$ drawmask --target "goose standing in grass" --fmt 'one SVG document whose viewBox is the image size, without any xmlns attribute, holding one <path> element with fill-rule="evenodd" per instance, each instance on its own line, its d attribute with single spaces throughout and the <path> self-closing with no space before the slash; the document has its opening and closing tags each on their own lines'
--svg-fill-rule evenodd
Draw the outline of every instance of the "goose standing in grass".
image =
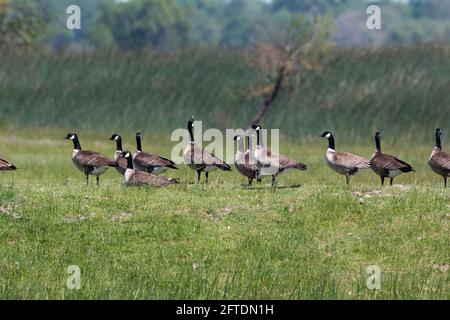
<svg viewBox="0 0 450 320">
<path fill-rule="evenodd" d="M 333 134 L 329 131 L 325 131 L 319 136 L 328 139 L 328 148 L 325 155 L 325 160 L 331 169 L 340 174 L 345 175 L 347 184 L 351 183 L 350 182 L 350 177 L 355 174 L 360 170 L 362 170 L 370 168 L 370 162 L 366 159 L 347 152 L 340 152 L 336 151 L 335 146 L 335 142 Z"/>
<path fill-rule="evenodd" d="M 122 145 L 122 139 L 120 135 L 118 134 L 113 134 L 109 139 L 109 140 L 116 141 L 116 150 L 114 153 L 113 159 L 118 163 L 118 166 L 114 168 L 122 175 L 124 175 L 125 171 L 127 168 L 127 160 L 123 157 L 122 152 L 123 154 Z"/>
<path fill-rule="evenodd" d="M 390 185 L 392 185 L 394 178 L 402 173 L 406 173 L 408 172 L 415 171 L 412 166 L 404 161 L 397 158 L 391 155 L 387 154 L 383 154 L 381 151 L 381 143 L 380 145 L 381 133 L 376 131 L 375 138 L 375 143 L 376 147 L 375 151 L 370 160 L 370 164 L 371 168 L 376 174 L 380 176 L 381 180 L 381 184 L 383 187 L 385 177 L 390 178 Z"/>
<path fill-rule="evenodd" d="M 196 146 L 194 140 L 193 131 L 194 123 L 194 119 L 193 117 L 188 121 L 187 128 L 190 136 L 190 140 L 187 145 L 184 151 L 184 159 L 186 163 L 189 167 L 197 172 L 197 183 L 201 182 L 200 181 L 201 172 L 205 172 L 205 183 L 209 182 L 208 181 L 209 172 L 210 172 L 219 168 L 224 171 L 231 171 L 230 166 L 226 163 L 205 150 Z"/>
<path fill-rule="evenodd" d="M 135 171 L 133 168 L 133 162 L 131 154 L 129 151 L 124 151 L 121 156 L 127 160 L 127 168 L 124 175 L 124 181 L 127 186 L 136 186 L 149 185 L 157 187 L 164 187 L 169 185 L 178 183 L 178 179 L 169 178 L 164 176 L 160 176 L 150 173 L 143 171 Z"/>
<path fill-rule="evenodd" d="M 0 171 L 4 171 L 17 170 L 18 168 L 12 164 L 5 160 L 0 158 Z"/>
<path fill-rule="evenodd" d="M 135 170 L 140 171 L 144 171 L 155 174 L 160 174 L 164 172 L 169 168 L 174 169 L 178 169 L 173 161 L 155 154 L 146 153 L 142 152 L 141 139 L 141 133 L 136 133 L 136 143 L 137 145 L 135 154 L 133 156 L 133 163 Z"/>
<path fill-rule="evenodd" d="M 290 159 L 284 155 L 280 155 L 276 154 L 265 148 L 262 144 L 262 129 L 260 125 L 256 125 L 252 127 L 256 131 L 257 143 L 256 148 L 254 152 L 254 156 L 259 169 L 258 176 L 266 175 L 268 174 L 264 174 L 265 169 L 272 177 L 272 186 L 274 186 L 278 175 L 287 171 L 290 169 L 295 169 L 303 171 L 307 170 L 307 165 L 297 161 Z"/>
<path fill-rule="evenodd" d="M 436 174 L 441 175 L 444 179 L 444 187 L 448 186 L 447 185 L 447 179 L 450 175 L 450 154 L 442 151 L 441 142 L 441 138 L 442 132 L 440 128 L 437 128 L 435 132 L 435 140 L 436 144 L 432 151 L 431 155 L 428 162 L 430 167 Z"/>
<path fill-rule="evenodd" d="M 237 135 L 233 138 L 238 144 L 238 149 L 235 156 L 235 165 L 237 170 L 243 175 L 248 178 L 248 184 L 252 186 L 253 179 L 257 178 L 258 168 L 255 163 L 251 163 L 250 154 L 250 150 L 244 151 L 244 143 L 243 139 L 241 135 Z"/>
<path fill-rule="evenodd" d="M 105 172 L 109 167 L 116 167 L 118 166 L 117 162 L 99 153 L 91 151 L 82 150 L 78 137 L 75 133 L 68 133 L 63 139 L 72 140 L 74 148 L 72 154 L 72 160 L 75 166 L 81 171 L 85 174 L 87 184 L 89 184 L 89 175 L 93 175 L 96 176 L 96 182 L 99 186 L 99 176 Z"/>
</svg>

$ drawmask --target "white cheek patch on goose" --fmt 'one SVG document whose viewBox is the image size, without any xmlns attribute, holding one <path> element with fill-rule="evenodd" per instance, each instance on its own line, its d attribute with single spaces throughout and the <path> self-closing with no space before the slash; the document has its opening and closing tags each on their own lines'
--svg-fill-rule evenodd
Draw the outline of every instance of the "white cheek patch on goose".
<svg viewBox="0 0 450 320">
<path fill-rule="evenodd" d="M 75 139 L 75 135 L 72 135 L 70 138 L 70 140 L 74 140 Z"/>
<path fill-rule="evenodd" d="M 324 137 L 329 138 L 330 137 L 330 133 L 329 133 Z"/>
<path fill-rule="evenodd" d="M 120 138 L 117 136 L 113 139 L 116 141 Z"/>
</svg>

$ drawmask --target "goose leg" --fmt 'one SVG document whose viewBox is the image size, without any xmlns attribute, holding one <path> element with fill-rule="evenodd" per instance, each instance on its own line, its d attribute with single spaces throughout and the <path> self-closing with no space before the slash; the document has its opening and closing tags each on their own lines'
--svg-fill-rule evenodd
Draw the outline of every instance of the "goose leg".
<svg viewBox="0 0 450 320">
<path fill-rule="evenodd" d="M 98 187 L 99 185 L 99 177 L 97 174 L 96 179 L 96 183 Z"/>
<path fill-rule="evenodd" d="M 200 183 L 200 180 L 201 172 L 199 169 L 197 172 L 197 182 L 195 183 Z"/>
<path fill-rule="evenodd" d="M 249 186 L 253 185 L 252 184 L 253 179 L 254 178 L 250 177 L 249 176 L 248 181 Z"/>
<path fill-rule="evenodd" d="M 390 184 L 392 187 L 393 183 L 393 178 L 390 178 Z"/>
<path fill-rule="evenodd" d="M 350 179 L 349 175 L 345 175 L 346 179 L 346 182 L 348 186 L 350 183 Z"/>
<path fill-rule="evenodd" d="M 208 178 L 209 172 L 205 172 L 205 183 L 208 183 Z"/>
<path fill-rule="evenodd" d="M 384 183 L 384 176 L 380 176 L 381 180 L 381 184 L 383 187 Z"/>
<path fill-rule="evenodd" d="M 273 188 L 276 184 L 276 175 L 272 175 L 272 186 Z"/>
<path fill-rule="evenodd" d="M 89 185 L 89 174 L 87 173 L 85 173 L 86 177 L 86 184 Z"/>
<path fill-rule="evenodd" d="M 447 177 L 444 177 L 444 187 L 447 187 Z"/>
</svg>

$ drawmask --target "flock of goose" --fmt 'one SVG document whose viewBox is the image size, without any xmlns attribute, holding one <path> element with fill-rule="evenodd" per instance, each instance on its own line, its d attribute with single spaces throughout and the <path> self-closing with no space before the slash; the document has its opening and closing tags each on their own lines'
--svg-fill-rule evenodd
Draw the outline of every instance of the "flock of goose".
<svg viewBox="0 0 450 320">
<path fill-rule="evenodd" d="M 95 176 L 98 185 L 100 176 L 110 167 L 114 167 L 124 177 L 124 181 L 127 186 L 150 185 L 160 187 L 178 183 L 178 179 L 159 175 L 169 169 L 178 169 L 173 161 L 156 154 L 142 152 L 141 133 L 136 133 L 136 151 L 133 155 L 128 151 L 123 151 L 121 135 L 114 134 L 108 139 L 116 142 L 116 149 L 113 160 L 97 152 L 82 150 L 80 142 L 76 133 L 68 133 L 64 138 L 73 142 L 72 161 L 77 168 L 85 174 L 87 184 L 89 184 L 89 175 Z M 253 131 L 256 136 L 256 146 L 251 145 L 254 139 L 254 134 L 245 135 L 248 149 L 244 149 L 244 137 L 240 135 L 233 137 L 237 143 L 237 151 L 234 163 L 237 170 L 248 179 L 249 186 L 256 179 L 258 183 L 266 176 L 272 176 L 272 185 L 275 185 L 278 175 L 292 169 L 306 171 L 307 165 L 298 161 L 293 160 L 284 155 L 276 154 L 265 148 L 262 142 L 262 127 L 256 124 Z M 320 136 L 328 139 L 328 148 L 325 155 L 325 160 L 331 169 L 340 174 L 345 176 L 347 184 L 351 183 L 349 178 L 361 170 L 370 168 L 381 178 L 381 185 L 384 185 L 385 178 L 389 178 L 391 186 L 394 178 L 400 174 L 414 171 L 413 167 L 405 161 L 381 151 L 381 135 L 378 131 L 375 135 L 375 150 L 370 160 L 347 152 L 336 151 L 334 135 L 330 132 L 325 130 Z M 184 159 L 187 165 L 197 173 L 197 183 L 200 182 L 201 172 L 205 173 L 205 182 L 208 182 L 209 173 L 214 170 L 231 171 L 231 167 L 226 163 L 204 149 L 195 145 L 193 131 L 194 119 L 190 118 L 187 124 L 190 140 L 184 150 Z M 435 144 L 428 162 L 431 169 L 437 174 L 444 178 L 444 186 L 447 187 L 447 179 L 450 175 L 450 154 L 442 152 L 441 139 L 442 131 L 438 128 L 435 132 Z M 15 170 L 18 168 L 5 160 L 0 159 L 0 171 Z"/>
</svg>

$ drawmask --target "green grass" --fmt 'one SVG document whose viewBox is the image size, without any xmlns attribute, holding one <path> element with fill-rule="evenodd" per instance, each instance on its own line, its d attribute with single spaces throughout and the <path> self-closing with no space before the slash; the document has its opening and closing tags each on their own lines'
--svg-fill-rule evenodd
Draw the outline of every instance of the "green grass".
<svg viewBox="0 0 450 320">
<path fill-rule="evenodd" d="M 119 175 L 111 169 L 102 178 L 100 187 L 86 186 L 83 175 L 71 164 L 71 144 L 61 139 L 66 130 L 2 128 L 0 136 L 1 154 L 20 168 L 17 172 L 6 172 L 0 176 L 0 297 L 6 299 L 106 299 L 223 299 L 450 299 L 449 259 L 450 191 L 443 188 L 442 179 L 431 172 L 426 164 L 432 145 L 410 144 L 388 141 L 383 143 L 384 151 L 395 153 L 415 165 L 417 173 L 402 175 L 395 180 L 395 186 L 379 188 L 379 179 L 370 171 L 354 177 L 350 191 L 345 185 L 345 179 L 332 172 L 322 160 L 327 145 L 324 140 L 306 139 L 300 144 L 284 139 L 281 146 L 282 151 L 309 164 L 308 172 L 294 172 L 281 176 L 278 188 L 272 188 L 266 182 L 252 189 L 242 187 L 245 179 L 236 173 L 213 172 L 209 185 L 194 185 L 194 172 L 184 167 L 169 175 L 181 177 L 182 184 L 166 189 L 142 188 L 124 188 Z M 106 135 L 93 132 L 79 134 L 83 147 L 112 155 L 114 144 L 104 140 Z M 382 269 L 381 290 L 369 290 L 366 286 L 366 268 L 370 265 L 377 265 Z M 338 148 L 369 157 L 373 148 L 371 142 L 353 144 L 338 139 Z M 71 290 L 66 287 L 67 269 L 71 264 L 81 267 L 81 290 Z M 160 142 L 144 140 L 144 148 L 170 156 L 170 146 L 164 133 Z"/>
<path fill-rule="evenodd" d="M 250 94 L 267 83 L 267 71 L 254 68 L 247 61 L 255 53 L 217 49 L 182 50 L 175 52 L 84 53 L 32 54 L 3 53 L 0 68 L 0 123 L 20 126 L 45 126 L 81 129 L 167 131 L 185 125 L 187 118 L 193 115 L 205 122 L 205 126 L 218 128 L 245 127 L 256 112 L 261 99 Z M 264 118 L 263 127 L 282 128 L 287 136 L 316 136 L 320 130 L 332 130 L 339 136 L 357 138 L 369 136 L 379 129 L 391 136 L 399 135 L 424 142 L 432 137 L 436 127 L 450 122 L 450 96 L 447 91 L 450 86 L 450 48 L 448 44 L 430 44 L 426 45 L 377 49 L 336 49 L 318 72 L 301 70 L 285 84 L 279 97 Z"/>
</svg>

